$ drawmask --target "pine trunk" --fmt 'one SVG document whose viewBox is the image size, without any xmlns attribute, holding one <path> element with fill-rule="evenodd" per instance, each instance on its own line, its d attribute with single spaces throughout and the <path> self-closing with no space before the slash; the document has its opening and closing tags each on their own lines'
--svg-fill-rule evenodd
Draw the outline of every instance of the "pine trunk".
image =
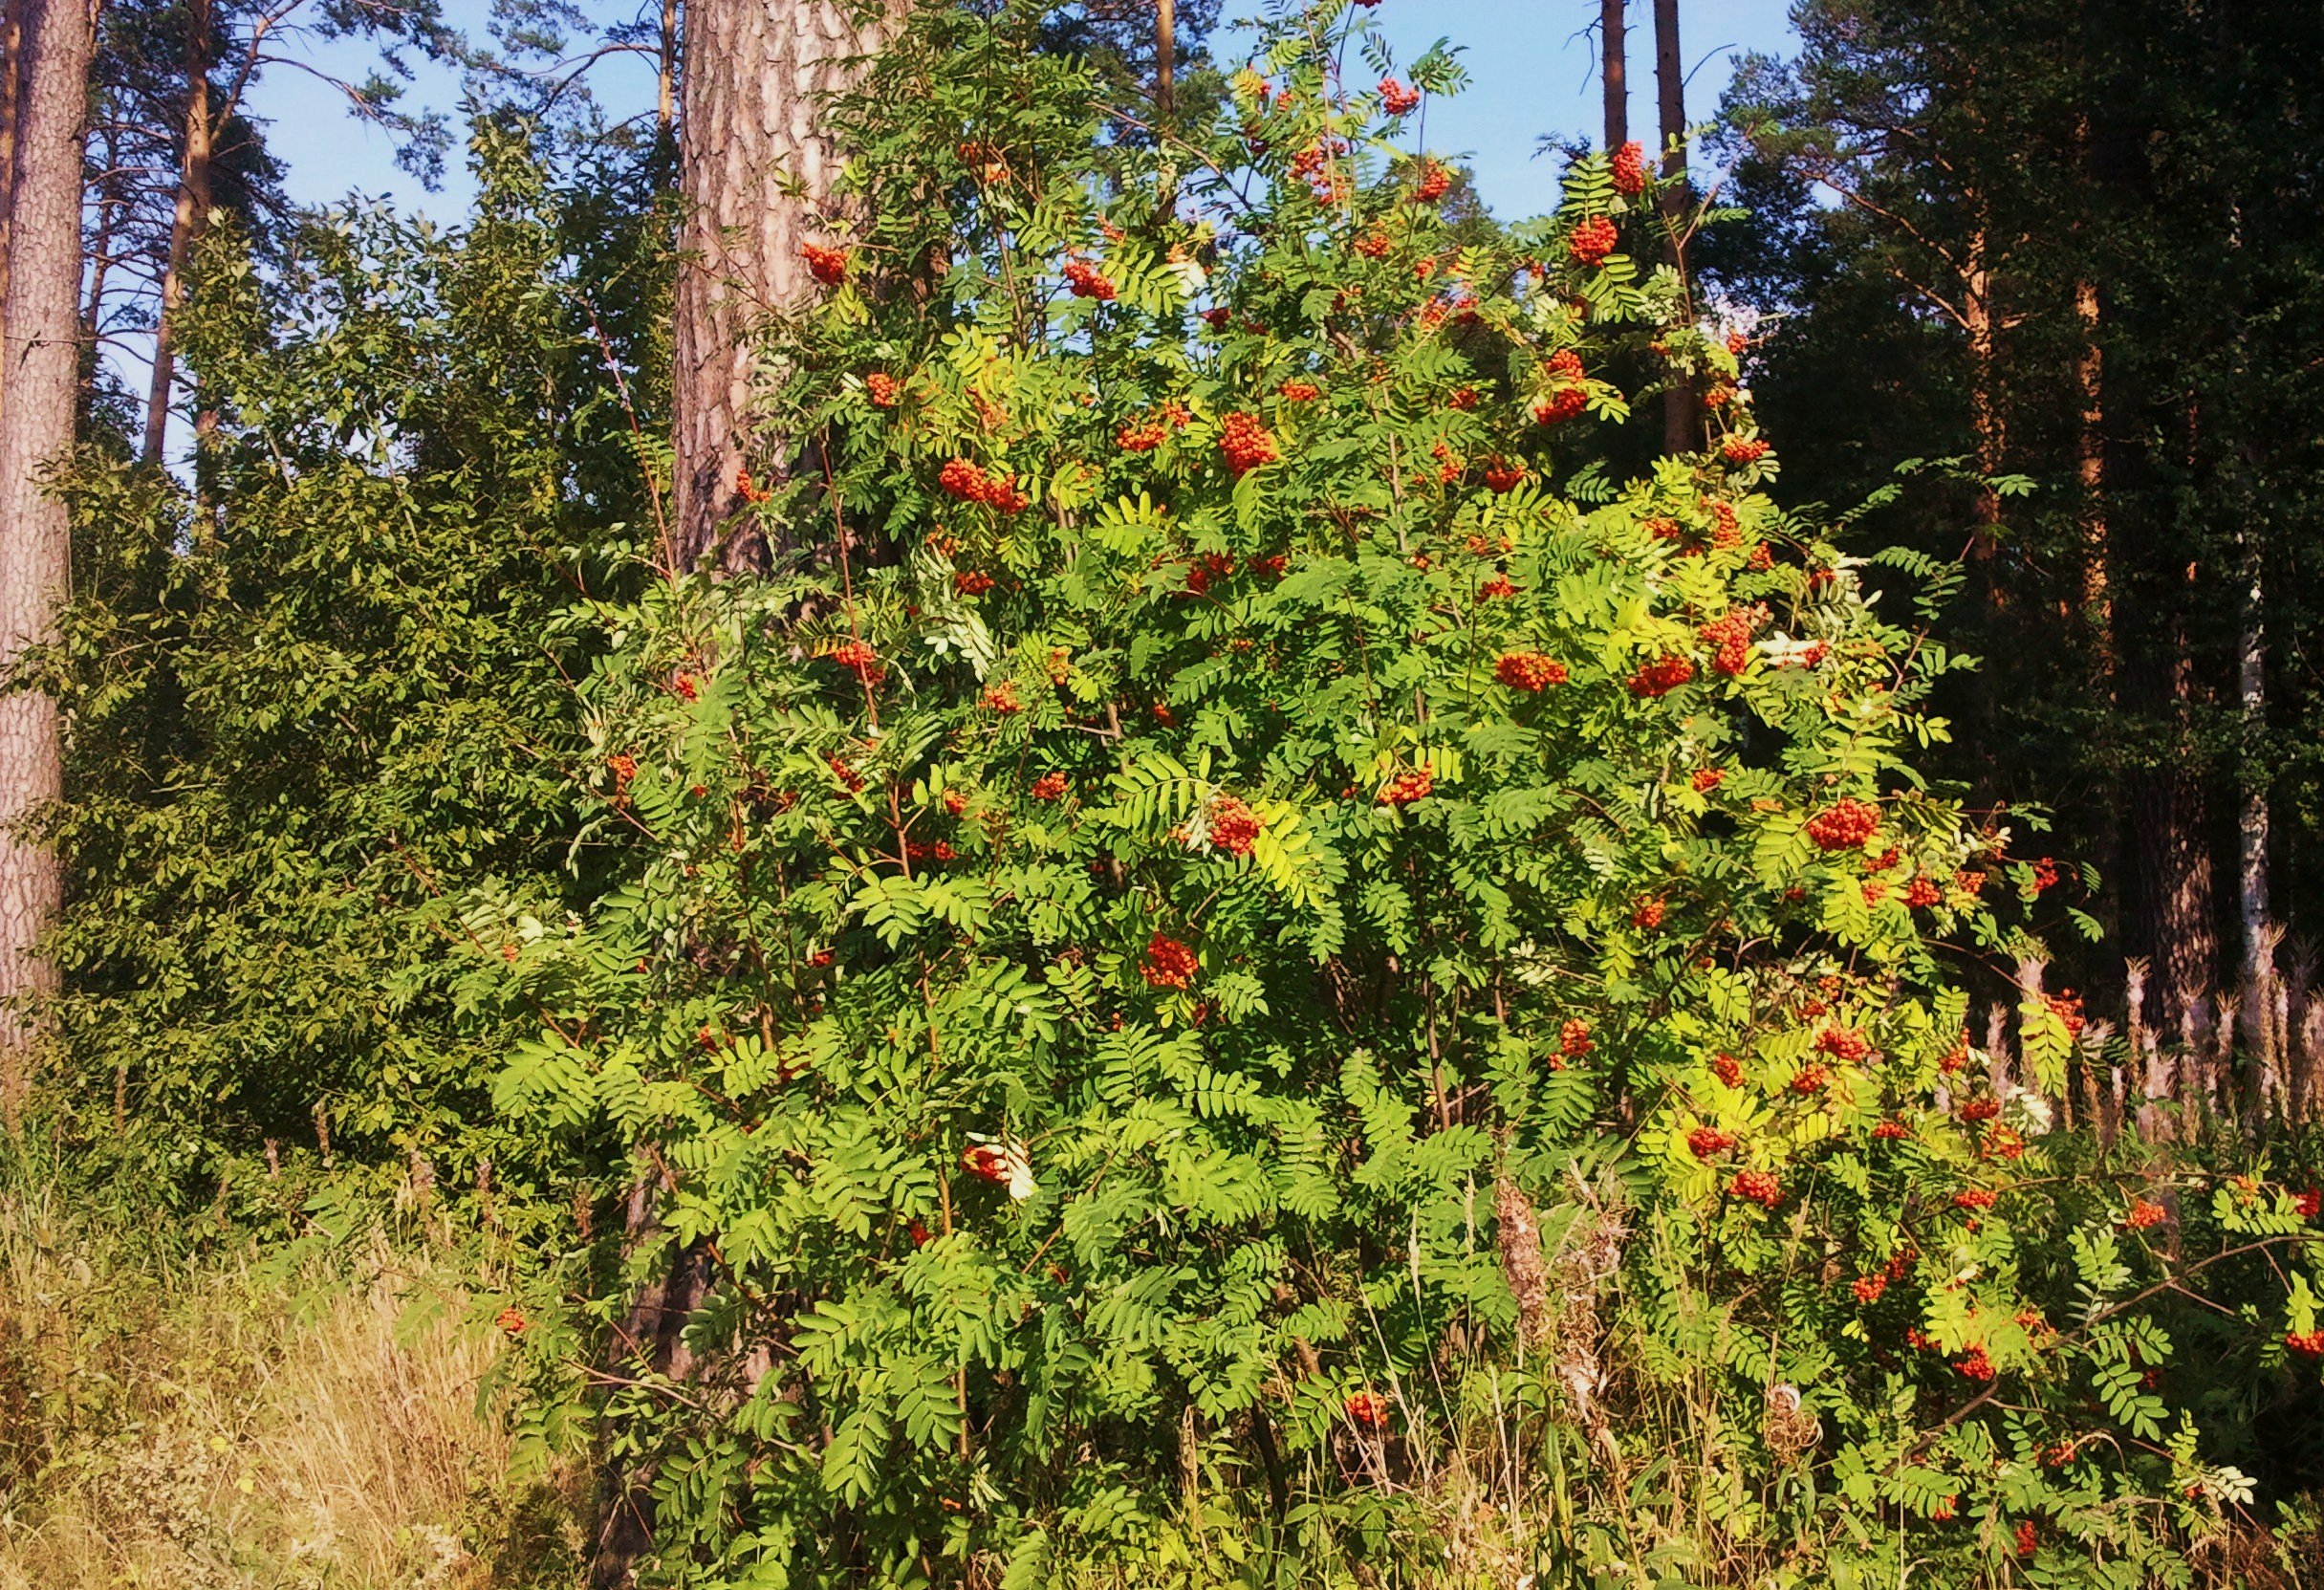
<svg viewBox="0 0 2324 1590">
<path fill-rule="evenodd" d="M 2277 990 L 2274 952 L 2283 936 L 2272 918 L 2270 877 L 2270 795 L 2267 741 L 2267 681 L 2262 563 L 2256 538 L 2247 530 L 2238 639 L 2240 820 L 2239 825 L 2239 910 L 2243 957 L 2242 977 L 2247 1025 L 2247 1050 L 2266 1077 L 2274 1078 L 2282 1060 L 2282 1042 L 2273 1019 Z"/>
<path fill-rule="evenodd" d="M 728 571 L 764 565 L 770 550 L 756 530 L 737 520 L 738 477 L 752 463 L 779 482 L 793 462 L 794 439 L 753 433 L 751 397 L 759 335 L 769 320 L 799 308 L 814 286 L 798 252 L 804 243 L 831 244 L 837 237 L 828 208 L 841 156 L 822 123 L 822 104 L 881 41 L 905 8 L 901 0 L 694 0 L 686 9 L 680 136 L 681 181 L 687 210 L 682 232 L 683 258 L 674 292 L 674 514 L 664 558 L 674 572 L 705 562 Z"/>
<path fill-rule="evenodd" d="M 1604 147 L 1609 156 L 1628 142 L 1628 90 L 1626 76 L 1626 0 L 1600 0 L 1600 35 L 1602 69 Z"/>
<path fill-rule="evenodd" d="M 15 138 L 20 88 L 20 64 L 22 31 L 19 0 L 0 0 L 0 316 L 4 316 L 10 277 L 11 195 L 14 167 Z M 4 406 L 8 381 L 4 359 L 0 359 L 0 406 Z M 0 345 L 5 345 L 5 320 L 0 318 Z"/>
<path fill-rule="evenodd" d="M 1661 171 L 1667 184 L 1661 198 L 1668 262 L 1680 277 L 1687 319 L 1692 317 L 1691 287 L 1687 283 L 1683 232 L 1690 205 L 1684 180 L 1687 166 L 1683 71 L 1680 43 L 1678 0 L 1653 0 L 1660 135 L 1664 148 Z M 1693 451 L 1701 445 L 1701 423 L 1696 393 L 1688 382 L 1677 381 L 1663 393 L 1664 453 L 1679 454 Z"/>
<path fill-rule="evenodd" d="M 10 269 L 5 313 L 8 392 L 0 415 L 0 671 L 11 668 L 26 646 L 47 642 L 69 577 L 69 522 L 64 503 L 45 490 L 45 472 L 74 443 L 77 387 L 84 121 L 94 36 L 87 0 L 21 0 L 14 159 L 9 185 Z M 59 724 L 54 701 L 34 691 L 0 695 L 0 1104 L 12 1113 L 29 1082 L 37 1018 L 24 1002 L 54 988 L 54 972 L 38 948 L 61 897 L 61 873 L 54 854 L 22 835 L 21 824 L 60 793 Z"/>
<path fill-rule="evenodd" d="M 211 167 L 214 132 L 208 83 L 211 15 L 207 0 L 194 0 L 186 19 L 185 100 L 179 181 L 162 283 L 142 452 L 147 464 L 163 464 L 174 378 L 174 339 L 192 250 L 211 207 Z"/>
</svg>

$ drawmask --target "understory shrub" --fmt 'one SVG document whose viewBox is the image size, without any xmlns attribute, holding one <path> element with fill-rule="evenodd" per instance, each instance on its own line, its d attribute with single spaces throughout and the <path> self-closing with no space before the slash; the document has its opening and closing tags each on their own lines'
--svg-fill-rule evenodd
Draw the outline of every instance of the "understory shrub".
<svg viewBox="0 0 2324 1590">
<path fill-rule="evenodd" d="M 653 1466 L 659 1582 L 698 1585 L 1130 1583 L 2215 1583 L 2292 1554 L 2237 1459 L 2261 1411 L 2315 1406 L 2314 1195 L 2288 1163 L 2227 1178 L 2096 1152 L 2052 1128 L 2079 1010 L 2030 998 L 2009 1060 L 1967 1035 L 1964 971 L 2037 952 L 2022 920 L 2046 882 L 2022 821 L 1973 814 L 1914 773 L 1932 683 L 1963 664 L 1921 622 L 1876 604 L 1830 525 L 1778 509 L 1728 334 L 1695 322 L 1658 250 L 1657 186 L 1632 151 L 1575 160 L 1555 216 L 1447 240 L 1448 167 L 1413 148 L 1415 97 L 1457 86 L 1444 53 L 1398 68 L 1359 8 L 1292 13 L 1201 139 L 1116 140 L 1080 70 L 1032 51 L 1033 8 L 926 8 L 834 113 L 857 155 L 845 206 L 809 260 L 827 294 L 774 344 L 754 514 L 777 555 L 767 578 L 682 579 L 596 610 L 616 643 L 587 683 L 597 838 L 633 847 L 635 876 L 574 921 L 472 903 L 470 998 L 544 1018 L 496 1084 L 503 1110 L 581 1141 L 628 1143 L 659 1233 L 633 1246 L 624 1285 L 566 1312 L 545 1277 L 523 1345 L 553 1418 L 573 1358 L 676 1264 L 708 1267 L 681 1374 L 638 1356 L 600 1409 L 615 1449 Z M 1598 377 L 1622 346 L 1705 396 L 1711 444 L 1617 484 L 1591 440 L 1629 398 Z M 1939 598 L 1953 572 L 1905 560 Z"/>
</svg>

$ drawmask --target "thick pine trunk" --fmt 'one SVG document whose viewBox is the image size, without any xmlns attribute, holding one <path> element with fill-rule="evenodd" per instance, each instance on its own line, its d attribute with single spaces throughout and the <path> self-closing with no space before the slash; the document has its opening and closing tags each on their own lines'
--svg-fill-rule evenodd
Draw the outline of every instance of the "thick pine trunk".
<svg viewBox="0 0 2324 1590">
<path fill-rule="evenodd" d="M 2273 1021 L 2277 980 L 2274 955 L 2283 935 L 2272 918 L 2270 879 L 2270 789 L 2267 745 L 2267 659 L 2262 562 L 2256 537 L 2247 529 L 2238 630 L 2239 745 L 2238 773 L 2241 800 L 2239 830 L 2239 908 L 2247 1049 L 2267 1078 L 2275 1078 L 2282 1061 L 2282 1037 Z"/>
<path fill-rule="evenodd" d="M 174 341 L 191 251 L 211 207 L 211 170 L 214 131 L 208 83 L 211 15 L 207 0 L 193 0 L 186 20 L 185 99 L 180 175 L 161 290 L 142 450 L 146 463 L 163 464 L 174 378 Z"/>
<path fill-rule="evenodd" d="M 73 444 L 77 388 L 84 120 L 94 36 L 87 0 L 21 0 L 17 120 L 9 191 L 9 275 L 5 314 L 8 389 L 0 413 L 0 670 L 11 669 L 25 647 L 48 641 L 69 575 L 69 523 L 64 503 L 44 490 L 44 473 Z M 20 824 L 60 792 L 59 724 L 54 701 L 34 691 L 0 694 L 0 1104 L 13 1112 L 28 1082 L 36 1028 L 24 1001 L 54 988 L 54 969 L 36 951 L 61 898 L 61 874 L 55 856 L 20 834 Z"/>
<path fill-rule="evenodd" d="M 1604 148 L 1610 155 L 1629 140 L 1628 121 L 1628 89 L 1626 77 L 1626 0 L 1600 0 L 1600 32 Z"/>
<path fill-rule="evenodd" d="M 686 9 L 680 134 L 682 185 L 687 207 L 674 297 L 674 513 L 665 557 L 672 570 L 691 569 L 706 558 L 728 570 L 763 564 L 768 551 L 758 534 L 737 523 L 738 476 L 753 460 L 777 480 L 793 463 L 793 439 L 752 434 L 751 397 L 758 334 L 768 319 L 798 308 L 814 287 L 798 251 L 802 244 L 836 241 L 828 207 L 841 155 L 822 124 L 822 104 L 886 35 L 906 8 L 901 0 L 693 0 Z"/>
<path fill-rule="evenodd" d="M 1692 312 L 1691 287 L 1687 284 L 1683 230 L 1690 203 L 1684 180 L 1687 166 L 1683 68 L 1680 46 L 1678 0 L 1653 0 L 1660 135 L 1664 150 L 1660 173 L 1667 182 L 1662 200 L 1668 261 L 1680 278 L 1689 319 Z M 1676 454 L 1693 451 L 1701 446 L 1701 425 L 1697 396 L 1689 382 L 1675 382 L 1663 393 L 1664 453 Z"/>
</svg>

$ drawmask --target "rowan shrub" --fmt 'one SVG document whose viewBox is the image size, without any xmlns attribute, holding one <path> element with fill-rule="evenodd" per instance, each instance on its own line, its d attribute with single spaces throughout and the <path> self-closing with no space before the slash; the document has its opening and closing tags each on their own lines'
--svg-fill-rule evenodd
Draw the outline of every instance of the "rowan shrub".
<svg viewBox="0 0 2324 1590">
<path fill-rule="evenodd" d="M 1927 694 L 1961 660 L 1867 599 L 1863 564 L 1762 492 L 1778 462 L 1736 398 L 1705 448 L 1617 486 L 1592 466 L 1591 429 L 1627 412 L 1597 369 L 1624 338 L 1733 381 L 1728 342 L 1675 320 L 1676 283 L 1641 268 L 1657 193 L 1634 155 L 1575 160 L 1555 216 L 1448 239 L 1448 173 L 1335 70 L 1344 48 L 1395 67 L 1362 12 L 1324 4 L 1275 34 L 1201 136 L 1120 141 L 1077 68 L 1035 54 L 1028 8 L 925 10 L 834 113 L 858 157 L 831 243 L 851 264 L 770 350 L 768 577 L 674 580 L 599 615 L 619 644 L 589 680 L 596 836 L 634 846 L 635 880 L 565 925 L 475 908 L 473 992 L 549 1013 L 496 1087 L 510 1117 L 634 1143 L 662 1234 L 632 1255 L 631 1288 L 687 1250 L 711 1266 L 685 1384 L 634 1364 L 603 1412 L 623 1450 L 654 1461 L 659 1576 L 687 1585 L 1259 1581 L 1289 1557 L 1320 1583 L 1427 1579 L 1723 1582 L 2182 1583 L 2252 1493 L 2195 1420 L 2210 1387 L 2314 1374 L 2285 1336 L 2313 1330 L 2307 1219 L 2281 1180 L 2174 1184 L 2169 1243 L 2125 1218 L 2151 1182 L 2076 1159 L 2050 1131 L 2073 1036 L 2049 1003 L 2028 1000 L 2009 1074 L 1968 1039 L 1959 958 L 2031 953 L 2012 902 L 1963 875 L 2026 873 L 2011 832 L 1924 785 L 1911 755 L 1946 730 Z M 2233 1299 L 2195 1363 L 2165 1321 L 2164 1274 Z M 1499 1523 L 1438 1505 L 1466 1472 Z M 1436 53 L 1402 68 L 1420 91 L 1458 86 Z"/>
</svg>

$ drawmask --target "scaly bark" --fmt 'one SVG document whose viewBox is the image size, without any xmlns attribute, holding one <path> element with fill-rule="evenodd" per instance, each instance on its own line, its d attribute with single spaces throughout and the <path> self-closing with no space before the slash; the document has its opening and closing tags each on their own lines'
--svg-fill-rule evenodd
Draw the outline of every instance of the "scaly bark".
<svg viewBox="0 0 2324 1590">
<path fill-rule="evenodd" d="M 807 300 L 814 286 L 798 251 L 802 244 L 835 242 L 836 218 L 826 213 L 842 155 L 822 124 L 822 105 L 884 39 L 907 7 L 898 0 L 695 0 L 686 9 L 680 136 L 682 186 L 687 208 L 674 296 L 674 515 L 664 559 L 672 570 L 688 570 L 709 556 L 717 567 L 736 569 L 764 564 L 769 550 L 755 531 L 734 524 L 740 474 L 752 453 L 778 481 L 793 462 L 793 438 L 751 434 L 751 392 L 758 334 L 770 318 L 793 311 Z"/>
<path fill-rule="evenodd" d="M 8 392 L 0 416 L 0 673 L 12 669 L 27 647 L 49 642 L 69 574 L 69 524 L 65 504 L 46 490 L 46 471 L 74 442 L 77 388 L 84 119 L 94 40 L 89 0 L 21 0 L 18 106 L 10 190 L 10 270 L 5 311 Z M 20 689 L 0 696 L 0 1106 L 13 1113 L 29 1081 L 38 1013 L 26 1004 L 54 988 L 54 969 L 38 949 L 61 898 L 61 870 L 55 854 L 22 832 L 24 822 L 60 793 L 60 742 L 56 703 L 43 693 Z"/>
</svg>

